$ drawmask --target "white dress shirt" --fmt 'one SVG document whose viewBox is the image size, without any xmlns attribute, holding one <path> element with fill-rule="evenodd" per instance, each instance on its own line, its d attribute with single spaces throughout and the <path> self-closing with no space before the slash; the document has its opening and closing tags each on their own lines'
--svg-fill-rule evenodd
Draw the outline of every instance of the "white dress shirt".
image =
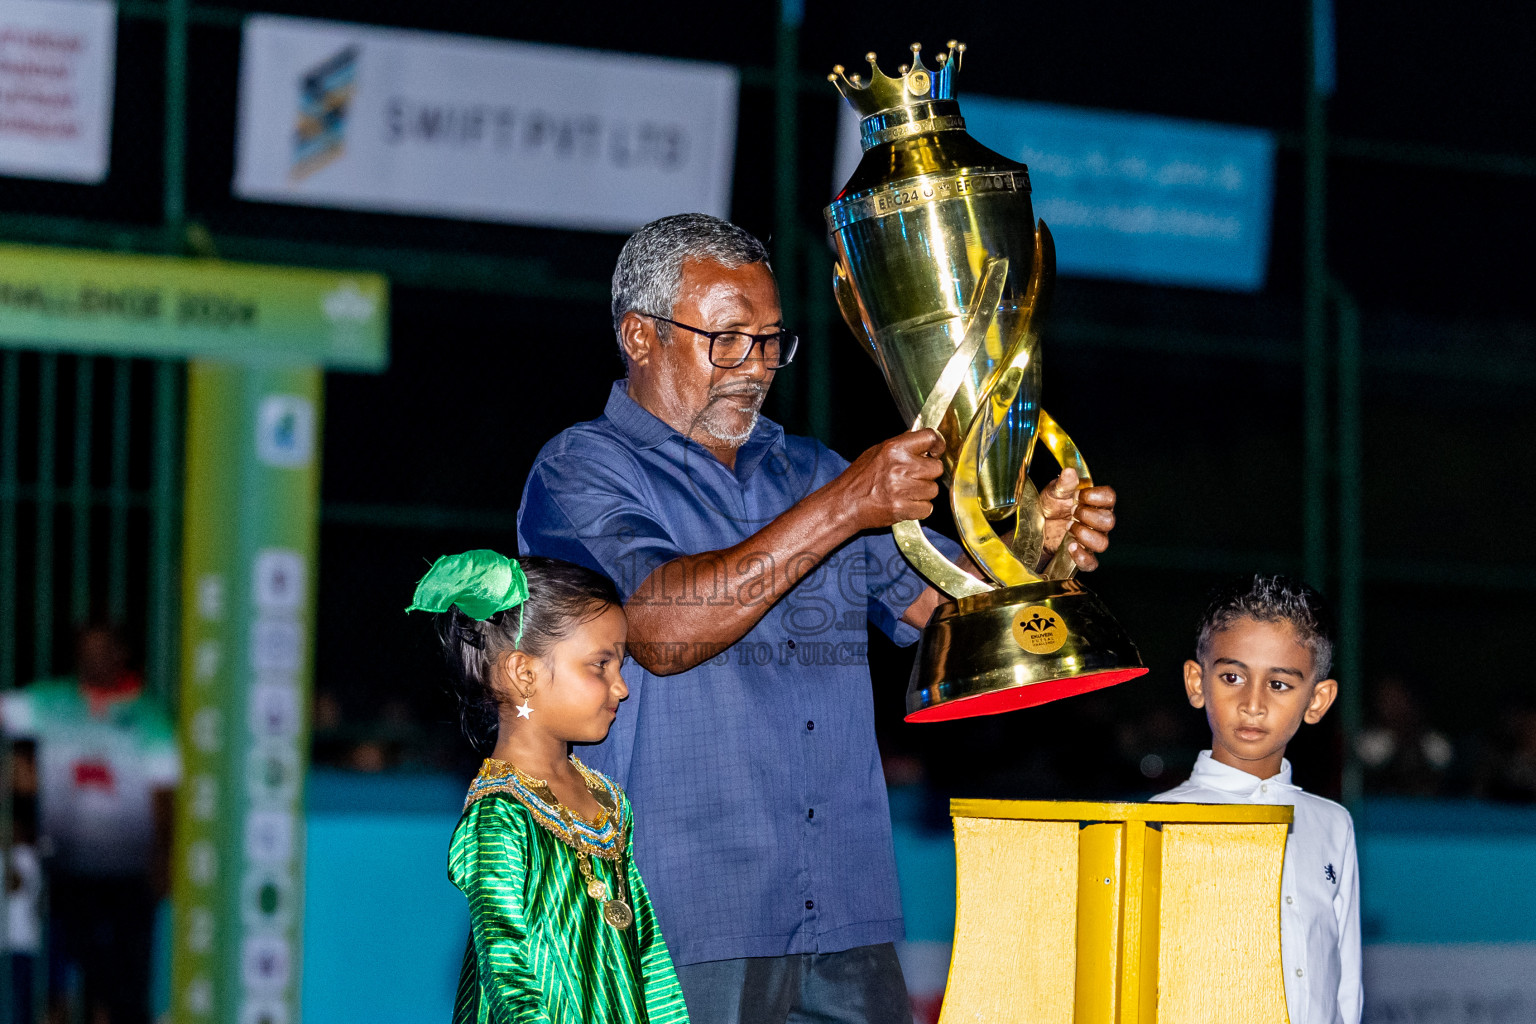
<svg viewBox="0 0 1536 1024">
<path fill-rule="evenodd" d="M 1266 780 L 1213 760 L 1210 750 L 1200 753 L 1189 781 L 1152 799 L 1164 802 L 1265 804 L 1294 806 L 1294 822 L 1286 844 L 1281 891 L 1281 947 L 1287 1005 L 1291 1024 L 1359 1024 L 1362 1012 L 1362 968 L 1360 938 L 1358 872 L 1355 838 L 1351 816 L 1340 804 L 1305 792 L 1293 783 L 1291 764 L 1283 758 L 1280 773 Z"/>
</svg>

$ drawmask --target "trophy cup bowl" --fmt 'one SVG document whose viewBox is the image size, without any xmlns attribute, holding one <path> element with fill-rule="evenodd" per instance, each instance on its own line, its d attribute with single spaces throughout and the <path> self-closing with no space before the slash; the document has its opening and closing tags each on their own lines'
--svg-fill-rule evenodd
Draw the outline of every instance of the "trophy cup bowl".
<svg viewBox="0 0 1536 1024">
<path fill-rule="evenodd" d="M 840 311 L 883 373 L 901 416 L 915 428 L 931 427 L 945 438 L 944 477 L 961 542 L 988 580 L 979 580 L 942 555 L 913 520 L 892 527 L 901 552 L 933 584 L 957 600 L 940 606 L 923 632 L 906 698 L 908 721 L 938 721 L 1023 708 L 1125 681 L 1148 671 L 1135 646 L 1095 595 L 1073 578 L 1076 568 L 1063 544 L 1042 568 L 1043 520 L 1029 470 L 1038 443 L 1043 443 L 1060 466 L 1076 469 L 1082 488 L 1093 485 L 1087 465 L 1063 429 L 1041 407 L 1040 328 L 1056 278 L 1054 245 L 1048 228 L 1034 219 L 1027 168 L 982 146 L 967 133 L 951 88 L 965 47 L 952 41 L 931 70 L 923 64 L 918 43 L 897 78 L 884 75 L 871 52 L 868 82 L 837 67 L 829 78 L 861 116 L 862 159 L 848 183 L 824 212 L 836 253 L 834 288 Z M 1000 535 L 995 524 L 1012 521 L 1012 532 Z"/>
</svg>

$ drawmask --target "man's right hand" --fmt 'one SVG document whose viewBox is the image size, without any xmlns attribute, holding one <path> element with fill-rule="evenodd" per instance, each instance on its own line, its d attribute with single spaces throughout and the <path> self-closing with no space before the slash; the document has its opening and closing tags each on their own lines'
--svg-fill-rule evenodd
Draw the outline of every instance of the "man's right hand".
<svg viewBox="0 0 1536 1024">
<path fill-rule="evenodd" d="M 861 530 L 887 528 L 901 521 L 928 517 L 938 494 L 945 444 L 937 432 L 927 429 L 901 435 L 865 451 L 843 472 L 776 517 L 751 536 L 728 548 L 679 556 L 652 571 L 626 605 L 629 622 L 628 650 L 643 667 L 660 676 L 684 671 L 718 655 L 747 634 L 774 604 L 791 591 L 815 565 Z M 697 581 L 713 581 L 721 594 L 738 596 L 723 603 L 695 601 Z M 939 600 L 931 590 L 921 599 L 924 617 Z"/>
<path fill-rule="evenodd" d="M 942 455 L 947 445 L 935 430 L 925 428 L 900 435 L 866 450 L 835 481 L 856 530 L 886 528 L 904 520 L 921 520 L 930 515 L 939 492 L 938 481 L 943 471 Z"/>
</svg>

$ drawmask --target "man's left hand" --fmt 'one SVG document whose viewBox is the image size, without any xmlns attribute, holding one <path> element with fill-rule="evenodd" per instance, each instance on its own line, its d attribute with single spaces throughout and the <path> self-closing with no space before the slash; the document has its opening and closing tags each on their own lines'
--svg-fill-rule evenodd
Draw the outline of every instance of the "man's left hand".
<svg viewBox="0 0 1536 1024">
<path fill-rule="evenodd" d="M 1064 541 L 1068 544 L 1069 555 L 1082 571 L 1091 571 L 1098 567 L 1098 555 L 1107 549 L 1109 541 L 1108 535 L 1115 525 L 1114 508 L 1117 496 L 1111 487 L 1102 485 L 1079 489 L 1079 477 L 1074 469 L 1068 468 L 1041 490 L 1039 503 L 1044 517 L 1044 550 L 1047 556 L 1054 553 Z"/>
</svg>

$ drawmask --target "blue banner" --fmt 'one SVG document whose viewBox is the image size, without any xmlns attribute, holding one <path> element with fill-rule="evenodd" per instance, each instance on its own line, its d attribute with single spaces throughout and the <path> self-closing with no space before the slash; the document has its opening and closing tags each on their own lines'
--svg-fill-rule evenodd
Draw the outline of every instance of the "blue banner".
<svg viewBox="0 0 1536 1024">
<path fill-rule="evenodd" d="M 1058 268 L 1063 274 L 1241 291 L 1261 290 L 1266 276 L 1273 195 L 1275 140 L 1270 133 L 1255 129 L 1145 115 L 964 95 L 959 100 L 970 133 L 987 147 L 1029 166 L 1035 215 L 1049 225 L 1057 242 Z M 860 154 L 856 114 L 842 106 L 834 192 L 851 176 Z"/>
<path fill-rule="evenodd" d="M 1261 130 L 1143 115 L 971 96 L 960 99 L 969 132 L 984 145 L 1029 166 L 1035 215 L 1049 224 L 1057 243 L 1059 271 L 1066 274 L 1244 291 L 1261 290 L 1266 276 L 1273 192 L 1275 139 Z"/>
</svg>

